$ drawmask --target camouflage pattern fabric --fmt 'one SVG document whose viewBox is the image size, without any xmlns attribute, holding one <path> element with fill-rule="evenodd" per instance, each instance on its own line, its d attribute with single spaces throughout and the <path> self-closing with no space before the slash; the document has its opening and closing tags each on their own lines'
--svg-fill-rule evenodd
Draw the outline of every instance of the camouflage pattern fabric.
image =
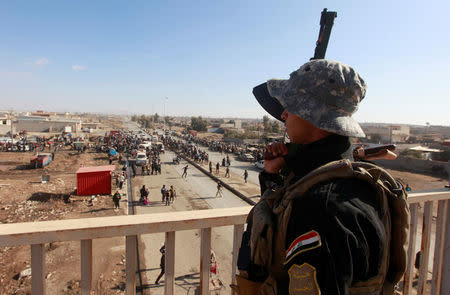
<svg viewBox="0 0 450 295">
<path fill-rule="evenodd" d="M 277 99 L 286 110 L 308 121 L 318 128 L 338 134 L 347 136 L 358 137 L 366 137 L 359 124 L 350 116 L 358 109 L 359 104 L 366 94 L 366 83 L 362 78 L 353 68 L 340 62 L 328 60 L 313 60 L 303 65 L 296 71 L 292 72 L 287 80 L 274 79 L 267 81 L 267 87 L 271 96 Z"/>
</svg>

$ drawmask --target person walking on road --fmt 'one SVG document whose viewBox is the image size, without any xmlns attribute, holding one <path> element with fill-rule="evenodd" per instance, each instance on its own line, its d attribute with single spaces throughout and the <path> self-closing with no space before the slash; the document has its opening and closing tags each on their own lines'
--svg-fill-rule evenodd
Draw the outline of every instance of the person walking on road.
<svg viewBox="0 0 450 295">
<path fill-rule="evenodd" d="M 170 201 L 173 202 L 176 197 L 176 191 L 173 186 L 172 184 L 170 187 L 169 194 L 170 192 Z"/>
<path fill-rule="evenodd" d="M 212 174 L 212 163 L 210 160 L 209 165 L 209 173 Z"/>
<path fill-rule="evenodd" d="M 137 176 L 136 175 L 136 166 L 134 163 L 130 166 L 132 167 L 133 177 Z"/>
<path fill-rule="evenodd" d="M 146 197 L 147 197 L 149 193 L 147 188 L 146 188 L 144 184 L 140 190 L 140 202 L 144 202 L 145 198 Z"/>
<path fill-rule="evenodd" d="M 188 166 L 187 164 L 184 168 L 183 166 L 183 170 L 182 179 L 183 177 L 186 178 L 187 176 L 187 172 Z"/>
<path fill-rule="evenodd" d="M 223 190 L 222 183 L 219 181 L 217 185 L 217 188 L 216 197 L 223 197 Z"/>
<path fill-rule="evenodd" d="M 166 189 L 164 193 L 165 203 L 166 206 L 170 206 L 171 202 L 170 198 L 170 194 L 169 190 Z"/>
<path fill-rule="evenodd" d="M 120 202 L 119 204 L 121 197 L 121 196 L 118 190 L 117 190 L 113 196 L 114 208 L 114 210 L 118 210 L 120 207 Z"/>
<path fill-rule="evenodd" d="M 226 177 L 228 177 L 229 179 L 230 175 L 230 170 L 228 165 L 226 168 L 225 178 Z"/>
<path fill-rule="evenodd" d="M 216 169 L 215 173 L 218 175 L 219 173 L 220 165 L 219 161 L 216 165 Z"/>
<path fill-rule="evenodd" d="M 118 185 L 119 189 L 122 189 L 123 188 L 123 184 L 125 179 L 124 172 L 122 172 L 119 176 L 118 178 L 119 182 L 118 180 Z"/>
<path fill-rule="evenodd" d="M 160 251 L 162 255 L 161 256 L 160 265 L 161 271 L 157 278 L 155 282 L 155 284 L 159 284 L 159 281 L 161 278 L 165 273 L 165 245 L 163 244 L 159 251 Z"/>
<path fill-rule="evenodd" d="M 165 200 L 165 193 L 167 190 L 167 189 L 164 184 L 161 189 L 162 201 L 163 203 Z"/>
<path fill-rule="evenodd" d="M 244 175 L 243 173 L 245 183 L 247 183 L 248 173 L 248 172 L 245 168 L 244 173 Z"/>
</svg>

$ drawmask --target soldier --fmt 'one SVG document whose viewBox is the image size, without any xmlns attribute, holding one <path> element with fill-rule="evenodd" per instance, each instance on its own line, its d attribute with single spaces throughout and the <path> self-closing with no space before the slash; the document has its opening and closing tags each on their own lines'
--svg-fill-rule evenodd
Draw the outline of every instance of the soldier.
<svg viewBox="0 0 450 295">
<path fill-rule="evenodd" d="M 239 294 L 392 294 L 396 283 L 400 280 L 405 270 L 409 220 L 404 188 L 382 169 L 370 163 L 351 163 L 352 155 L 350 137 L 365 137 L 358 123 L 350 117 L 357 109 L 366 92 L 366 83 L 356 71 L 343 63 L 327 60 L 312 60 L 291 74 L 289 80 L 271 80 L 256 87 L 253 92 L 259 103 L 275 118 L 284 122 L 291 144 L 275 143 L 268 146 L 264 164 L 266 170 L 260 173 L 261 199 L 248 216 L 248 226 L 243 236 L 238 261 L 239 274 L 236 278 L 237 284 L 231 287 Z M 378 177 L 384 182 L 381 186 Z"/>
</svg>

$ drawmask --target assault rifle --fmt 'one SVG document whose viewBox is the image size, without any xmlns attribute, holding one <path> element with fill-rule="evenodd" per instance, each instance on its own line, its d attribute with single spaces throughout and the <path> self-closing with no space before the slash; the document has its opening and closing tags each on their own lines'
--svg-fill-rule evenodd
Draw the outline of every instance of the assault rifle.
<svg viewBox="0 0 450 295">
<path fill-rule="evenodd" d="M 382 159 L 386 159 L 390 160 L 396 158 L 396 156 L 393 152 L 395 149 L 397 147 L 393 144 L 388 144 L 384 145 L 381 145 L 373 147 L 367 147 L 359 146 L 353 149 L 353 156 L 355 160 L 367 160 Z"/>
<path fill-rule="evenodd" d="M 328 12 L 326 7 L 324 8 L 321 14 L 319 36 L 316 42 L 316 46 L 314 54 L 314 57 L 311 58 L 311 60 L 320 59 L 324 59 L 326 52 L 332 28 L 334 23 L 334 19 L 337 17 L 337 13 L 332 11 Z"/>
</svg>

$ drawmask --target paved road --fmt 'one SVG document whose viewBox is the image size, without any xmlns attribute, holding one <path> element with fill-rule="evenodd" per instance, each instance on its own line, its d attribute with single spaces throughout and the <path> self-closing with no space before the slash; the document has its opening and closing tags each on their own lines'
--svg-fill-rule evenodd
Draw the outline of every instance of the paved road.
<svg viewBox="0 0 450 295">
<path fill-rule="evenodd" d="M 243 177 L 244 171 L 246 168 L 249 174 L 248 177 L 248 181 L 255 184 L 259 186 L 258 174 L 262 171 L 255 167 L 253 162 L 247 162 L 241 161 L 237 159 L 237 155 L 230 153 L 228 153 L 231 162 L 230 171 Z M 212 161 L 213 165 L 213 171 L 215 171 L 215 164 L 219 162 L 220 165 L 222 164 L 222 158 L 226 158 L 227 154 L 209 150 L 209 148 L 205 146 L 201 145 L 197 145 L 199 149 L 207 152 L 209 156 L 210 161 Z M 221 172 L 225 171 L 225 167 L 220 166 L 220 170 Z M 186 142 L 183 138 L 182 141 Z"/>
<path fill-rule="evenodd" d="M 256 168 L 254 165 L 254 163 L 241 161 L 237 160 L 237 156 L 233 154 L 228 154 L 231 162 L 230 169 L 231 172 L 243 177 L 244 171 L 246 168 L 249 174 L 248 179 L 249 182 L 259 185 L 258 175 L 261 170 Z M 207 150 L 210 159 L 213 163 L 213 172 L 215 168 L 215 163 L 219 162 L 221 164 L 223 158 L 226 158 L 227 153 L 222 153 L 209 150 L 207 147 L 201 146 L 200 147 L 201 150 Z M 221 166 L 220 169 L 223 170 L 226 168 Z"/>
<path fill-rule="evenodd" d="M 137 215 L 165 212 L 245 206 L 249 205 L 224 189 L 222 198 L 215 197 L 217 190 L 217 184 L 190 164 L 187 178 L 181 178 L 183 168 L 188 163 L 184 161 L 177 165 L 172 164 L 174 153 L 167 151 L 161 157 L 162 163 L 162 175 L 138 176 L 132 180 L 133 194 L 134 200 L 139 199 L 139 190 L 144 183 L 150 189 L 150 206 L 139 206 L 135 207 Z M 200 246 L 199 230 L 177 232 L 175 240 L 176 245 L 175 266 L 175 294 L 194 294 L 199 283 Z M 140 240 L 141 266 L 144 282 L 146 282 L 144 294 L 164 294 L 164 275 L 158 286 L 153 283 L 160 272 L 159 264 L 161 255 L 159 249 L 164 240 L 164 233 L 158 234 L 142 235 Z M 230 294 L 229 285 L 231 281 L 231 264 L 233 233 L 232 227 L 221 227 L 212 229 L 212 248 L 215 252 L 219 265 L 219 275 L 225 287 L 220 290 L 223 294 Z M 177 191 L 177 199 L 169 206 L 165 206 L 161 200 L 160 189 L 164 183 L 168 187 L 172 184 Z"/>
</svg>

